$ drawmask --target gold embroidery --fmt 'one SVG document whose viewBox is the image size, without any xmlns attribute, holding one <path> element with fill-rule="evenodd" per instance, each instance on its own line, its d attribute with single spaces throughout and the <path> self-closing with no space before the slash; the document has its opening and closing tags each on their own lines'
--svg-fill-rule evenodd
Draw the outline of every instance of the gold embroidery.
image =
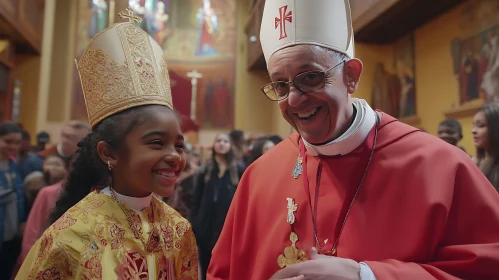
<svg viewBox="0 0 499 280">
<path fill-rule="evenodd" d="M 160 47 L 143 30 L 129 23 L 119 23 L 100 33 L 94 37 L 80 59 L 76 62 L 84 94 L 89 121 L 93 127 L 103 119 L 118 112 L 134 107 L 152 104 L 164 105 L 173 109 L 170 85 L 166 64 Z M 117 40 L 118 36 L 121 43 L 121 48 L 116 48 L 116 44 L 107 44 L 106 40 Z"/>
<path fill-rule="evenodd" d="M 70 217 L 69 214 L 65 213 L 53 224 L 53 228 L 58 231 L 60 231 L 69 227 L 75 224 L 77 220 Z"/>
<path fill-rule="evenodd" d="M 114 249 L 118 249 L 123 247 L 124 238 L 125 232 L 124 228 L 119 225 L 115 224 L 110 228 L 110 234 L 112 239 L 111 242 L 111 248 Z"/>
<path fill-rule="evenodd" d="M 181 238 L 183 237 L 187 230 L 187 224 L 183 222 L 179 222 L 176 226 L 176 232 L 178 237 Z"/>
<path fill-rule="evenodd" d="M 161 224 L 161 229 L 163 237 L 164 249 L 167 251 L 171 250 L 173 246 L 174 236 L 173 229 L 169 226 L 165 224 Z"/>
</svg>

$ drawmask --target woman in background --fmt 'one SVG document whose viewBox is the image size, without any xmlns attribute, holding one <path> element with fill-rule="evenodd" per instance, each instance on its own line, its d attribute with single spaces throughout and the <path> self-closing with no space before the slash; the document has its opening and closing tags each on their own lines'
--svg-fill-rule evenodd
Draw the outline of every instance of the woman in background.
<svg viewBox="0 0 499 280">
<path fill-rule="evenodd" d="M 240 179 L 245 168 L 235 158 L 230 139 L 228 134 L 222 133 L 215 136 L 215 142 L 212 149 L 212 157 L 200 170 L 196 178 L 195 188 L 192 199 L 191 220 L 198 246 L 201 271 L 200 279 L 205 279 L 207 271 L 211 258 L 211 252 L 215 245 L 219 237 L 230 205 Z"/>
<path fill-rule="evenodd" d="M 263 138 L 258 139 L 254 146 L 252 151 L 249 157 L 248 163 L 248 167 L 251 164 L 268 151 L 276 145 L 271 139 L 266 137 L 261 137 Z"/>
<path fill-rule="evenodd" d="M 473 158 L 474 161 L 495 188 L 499 191 L 499 103 L 489 103 L 482 106 L 474 115 L 472 133 L 475 146 L 477 148 L 476 157 Z"/>
</svg>

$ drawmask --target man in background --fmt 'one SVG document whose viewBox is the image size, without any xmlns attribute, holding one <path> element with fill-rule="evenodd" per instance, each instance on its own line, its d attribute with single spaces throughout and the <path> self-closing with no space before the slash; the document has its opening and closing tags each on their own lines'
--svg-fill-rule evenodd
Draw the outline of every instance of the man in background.
<svg viewBox="0 0 499 280">
<path fill-rule="evenodd" d="M 68 166 L 72 156 L 76 151 L 78 143 L 91 131 L 91 127 L 88 123 L 80 121 L 70 121 L 63 127 L 61 131 L 60 140 L 59 144 L 49 147 L 39 153 L 42 158 L 46 158 L 50 155 L 57 155 L 64 159 Z"/>
<path fill-rule="evenodd" d="M 46 149 L 46 145 L 50 142 L 50 136 L 47 132 L 43 131 L 37 134 L 37 142 L 35 148 L 34 146 L 34 151 L 37 152 L 38 152 L 42 151 Z"/>
</svg>

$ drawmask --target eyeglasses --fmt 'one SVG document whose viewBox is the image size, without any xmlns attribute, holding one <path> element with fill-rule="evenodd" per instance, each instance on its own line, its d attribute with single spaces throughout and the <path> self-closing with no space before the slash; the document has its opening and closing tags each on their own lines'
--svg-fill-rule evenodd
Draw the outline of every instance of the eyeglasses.
<svg viewBox="0 0 499 280">
<path fill-rule="evenodd" d="M 324 71 L 319 70 L 303 72 L 295 76 L 295 78 L 291 81 L 286 82 L 282 81 L 272 82 L 266 85 L 261 88 L 262 92 L 272 101 L 280 101 L 286 99 L 289 95 L 291 84 L 299 91 L 303 94 L 309 93 L 317 91 L 321 89 L 325 86 L 326 74 L 338 66 L 344 63 L 346 61 L 343 61 Z"/>
</svg>

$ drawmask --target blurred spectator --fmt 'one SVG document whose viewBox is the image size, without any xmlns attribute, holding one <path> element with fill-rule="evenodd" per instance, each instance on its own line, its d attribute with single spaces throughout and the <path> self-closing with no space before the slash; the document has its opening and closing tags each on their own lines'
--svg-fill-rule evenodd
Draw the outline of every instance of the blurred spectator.
<svg viewBox="0 0 499 280">
<path fill-rule="evenodd" d="M 463 138 L 461 125 L 457 120 L 453 119 L 448 119 L 443 121 L 439 124 L 437 136 L 441 139 L 450 144 L 454 146 L 457 146 L 464 151 L 466 150 L 462 147 L 458 146 L 458 142 Z"/>
<path fill-rule="evenodd" d="M 476 149 L 476 156 L 473 160 L 495 188 L 499 191 L 499 110 L 499 103 L 489 103 L 482 106 L 474 115 L 472 133 L 474 142 Z"/>
<path fill-rule="evenodd" d="M 12 158 L 19 152 L 22 140 L 22 130 L 13 122 L 0 124 L 0 269 L 0 279 L 9 279 L 17 257 L 20 252 L 21 246 L 21 238 L 24 227 L 25 215 L 23 187 L 20 172 L 18 166 Z"/>
<path fill-rule="evenodd" d="M 47 148 L 39 153 L 42 158 L 46 158 L 50 155 L 58 155 L 65 160 L 67 166 L 68 166 L 72 156 L 76 151 L 77 145 L 91 130 L 91 126 L 87 123 L 79 121 L 71 121 L 62 128 L 60 138 L 60 143 L 56 145 Z"/>
<path fill-rule="evenodd" d="M 35 149 L 35 152 L 39 152 L 44 150 L 46 149 L 46 145 L 50 142 L 50 135 L 46 132 L 43 131 L 37 134 L 37 141 Z"/>
<path fill-rule="evenodd" d="M 37 171 L 42 172 L 43 159 L 31 151 L 31 138 L 28 132 L 24 131 L 22 133 L 22 140 L 17 160 L 19 167 L 21 175 L 21 179 L 24 181 L 27 175 L 33 172 Z"/>
<path fill-rule="evenodd" d="M 270 137 L 269 135 L 269 140 L 273 142 L 275 146 L 276 145 L 278 144 L 282 141 L 284 140 L 278 135 L 271 135 Z"/>
<path fill-rule="evenodd" d="M 257 141 L 253 147 L 252 151 L 249 157 L 248 164 L 249 165 L 251 164 L 269 150 L 275 146 L 274 142 L 269 138 L 265 137 L 263 137 L 258 140 Z"/>
</svg>

